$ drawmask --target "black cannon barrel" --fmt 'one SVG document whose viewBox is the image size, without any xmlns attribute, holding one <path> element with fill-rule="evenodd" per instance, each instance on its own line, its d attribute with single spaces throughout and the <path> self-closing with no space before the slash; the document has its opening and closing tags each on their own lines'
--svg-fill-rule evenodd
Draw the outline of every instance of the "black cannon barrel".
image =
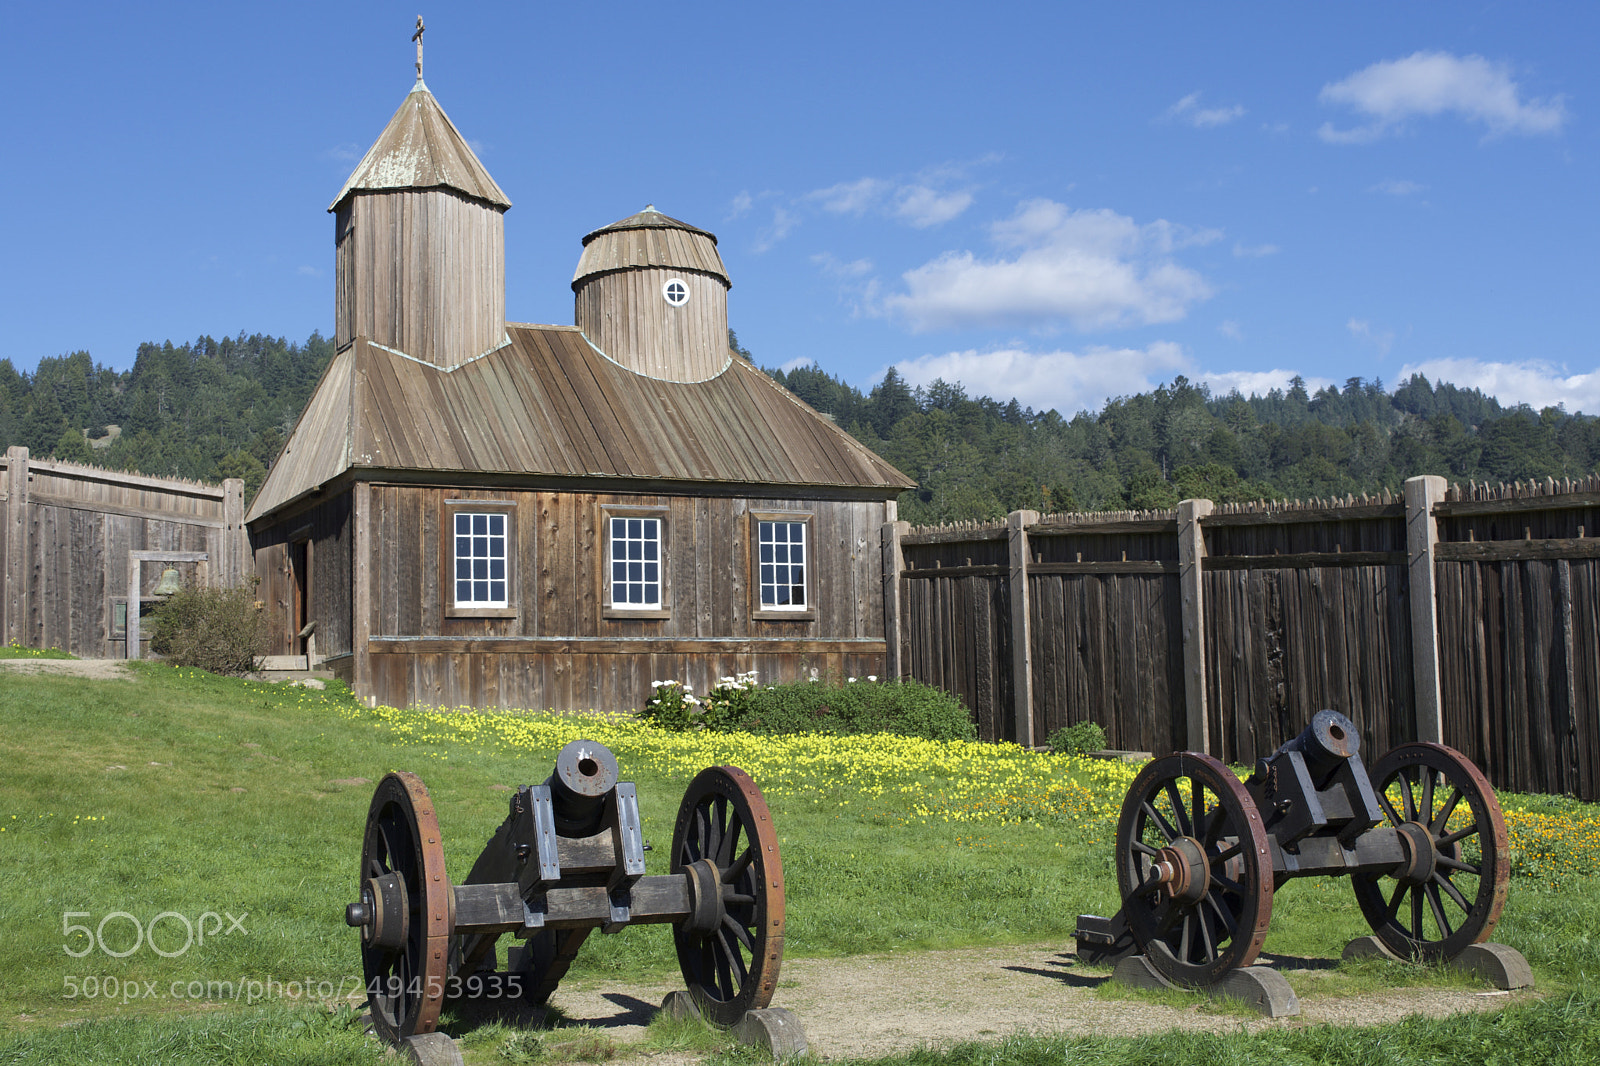
<svg viewBox="0 0 1600 1066">
<path fill-rule="evenodd" d="M 604 745 L 592 740 L 580 739 L 567 744 L 558 755 L 554 770 L 545 783 L 550 788 L 555 828 L 562 837 L 584 837 L 599 832 L 603 826 L 605 797 L 616 787 L 619 774 L 616 758 Z"/>
<path fill-rule="evenodd" d="M 1323 780 L 1347 760 L 1358 754 L 1360 742 L 1358 733 L 1352 721 L 1337 711 L 1325 709 L 1317 713 L 1310 724 L 1298 736 L 1287 742 L 1279 750 L 1279 754 L 1295 751 L 1301 753 L 1312 776 L 1319 780 Z"/>
</svg>

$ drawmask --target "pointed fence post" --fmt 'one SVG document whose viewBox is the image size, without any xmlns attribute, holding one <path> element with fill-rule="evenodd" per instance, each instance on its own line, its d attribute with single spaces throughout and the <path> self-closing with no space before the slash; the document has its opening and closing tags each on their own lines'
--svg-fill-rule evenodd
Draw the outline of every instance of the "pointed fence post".
<svg viewBox="0 0 1600 1066">
<path fill-rule="evenodd" d="M 885 674 L 888 678 L 903 679 L 909 675 L 902 619 L 901 575 L 904 570 L 904 558 L 900 539 L 910 530 L 909 522 L 889 521 L 881 526 L 883 619 L 886 650 Z"/>
</svg>

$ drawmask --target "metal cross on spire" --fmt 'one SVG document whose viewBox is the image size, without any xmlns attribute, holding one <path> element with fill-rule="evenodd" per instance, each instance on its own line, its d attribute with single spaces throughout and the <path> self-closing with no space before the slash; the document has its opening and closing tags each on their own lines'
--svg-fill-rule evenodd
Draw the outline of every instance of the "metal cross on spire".
<svg viewBox="0 0 1600 1066">
<path fill-rule="evenodd" d="M 416 62 L 417 78 L 420 83 L 423 76 L 423 36 L 425 29 L 423 18 L 419 13 L 417 18 L 416 29 L 411 39 L 416 42 L 417 52 Z"/>
</svg>

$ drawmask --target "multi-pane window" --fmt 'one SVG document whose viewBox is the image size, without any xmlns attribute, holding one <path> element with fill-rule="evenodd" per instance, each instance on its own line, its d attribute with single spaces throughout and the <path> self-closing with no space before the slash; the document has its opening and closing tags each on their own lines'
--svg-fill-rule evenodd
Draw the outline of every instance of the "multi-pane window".
<svg viewBox="0 0 1600 1066">
<path fill-rule="evenodd" d="M 806 608 L 806 522 L 761 520 L 758 524 L 758 533 L 760 610 L 800 610 Z"/>
<path fill-rule="evenodd" d="M 456 607 L 489 608 L 503 608 L 508 606 L 507 555 L 507 515 L 503 513 L 458 512 L 454 514 L 455 551 L 454 600 Z"/>
<path fill-rule="evenodd" d="M 659 609 L 661 605 L 661 520 L 657 518 L 613 517 L 610 521 L 611 607 L 623 609 Z"/>
</svg>

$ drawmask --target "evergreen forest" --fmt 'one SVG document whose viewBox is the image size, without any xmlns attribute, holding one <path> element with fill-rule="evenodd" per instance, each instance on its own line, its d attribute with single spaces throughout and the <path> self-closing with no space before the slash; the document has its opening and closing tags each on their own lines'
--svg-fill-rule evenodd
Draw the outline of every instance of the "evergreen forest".
<svg viewBox="0 0 1600 1066">
<path fill-rule="evenodd" d="M 1342 386 L 1309 391 L 1300 378 L 1263 396 L 1217 395 L 1181 376 L 1148 393 L 1113 398 L 1099 412 L 1037 412 L 1012 400 L 970 396 L 961 384 L 938 381 L 913 389 L 893 368 L 867 393 L 812 366 L 766 372 L 919 483 L 900 500 L 900 516 L 916 525 L 999 517 L 1019 507 L 1047 512 L 1165 508 L 1188 496 L 1231 502 L 1258 499 L 1328 497 L 1399 488 L 1406 477 L 1432 472 L 1454 480 L 1505 481 L 1582 476 L 1600 471 L 1600 419 L 1551 407 L 1506 406 L 1479 391 L 1413 376 L 1391 392 L 1378 381 L 1351 378 Z M 94 362 L 87 351 L 42 360 L 31 375 L 0 358 L 0 446 L 25 445 L 30 454 L 149 474 L 212 481 L 239 476 L 253 498 L 333 353 L 333 343 L 315 332 L 302 344 L 243 332 L 236 337 L 139 346 L 132 368 L 119 372 Z M 730 331 L 730 344 L 742 357 L 752 358 Z"/>
</svg>

